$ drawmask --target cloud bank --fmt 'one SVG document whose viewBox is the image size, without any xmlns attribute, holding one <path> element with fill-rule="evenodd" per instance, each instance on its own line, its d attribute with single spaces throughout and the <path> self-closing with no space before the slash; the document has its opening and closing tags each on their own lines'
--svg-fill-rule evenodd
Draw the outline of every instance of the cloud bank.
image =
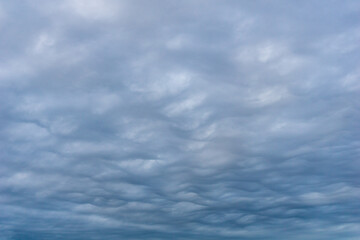
<svg viewBox="0 0 360 240">
<path fill-rule="evenodd" d="M 72 239 L 270 239 L 357 239 L 360 234 L 360 141 L 359 137 L 360 107 L 360 20 L 360 5 L 358 1 L 233 1 L 201 0 L 195 1 L 123 0 L 15 1 L 0 2 L 0 217 L 0 238 L 5 240 Z"/>
</svg>

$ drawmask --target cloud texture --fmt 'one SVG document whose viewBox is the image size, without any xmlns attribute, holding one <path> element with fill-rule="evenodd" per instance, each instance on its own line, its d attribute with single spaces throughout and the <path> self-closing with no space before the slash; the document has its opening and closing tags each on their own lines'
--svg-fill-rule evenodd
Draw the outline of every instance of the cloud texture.
<svg viewBox="0 0 360 240">
<path fill-rule="evenodd" d="M 0 240 L 79 239 L 180 239 L 357 239 L 360 234 L 360 126 L 360 4 L 357 0 L 279 1 L 185 0 L 181 1 L 139 0 L 132 1 L 98 0 L 27 0 L 0 1 Z"/>
</svg>

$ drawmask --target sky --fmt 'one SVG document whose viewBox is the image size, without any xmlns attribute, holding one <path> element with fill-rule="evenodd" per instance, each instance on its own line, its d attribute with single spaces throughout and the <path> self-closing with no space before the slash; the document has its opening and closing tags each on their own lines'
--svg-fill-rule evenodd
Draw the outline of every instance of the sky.
<svg viewBox="0 0 360 240">
<path fill-rule="evenodd" d="M 360 237 L 360 3 L 356 0 L 180 0 L 0 0 L 0 240 L 161 240 L 165 239 L 182 240 L 354 240 Z"/>
</svg>

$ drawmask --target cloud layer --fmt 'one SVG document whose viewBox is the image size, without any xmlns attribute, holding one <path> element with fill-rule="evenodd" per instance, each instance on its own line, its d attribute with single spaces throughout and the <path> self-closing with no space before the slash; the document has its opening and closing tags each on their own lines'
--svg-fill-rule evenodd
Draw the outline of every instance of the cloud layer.
<svg viewBox="0 0 360 240">
<path fill-rule="evenodd" d="M 357 239 L 360 234 L 360 141 L 359 137 L 360 107 L 360 23 L 360 5 L 358 1 L 231 1 L 204 0 L 164 1 L 155 0 L 117 1 L 113 0 L 21 1 L 0 1 L 0 213 L 0 238 L 5 240 L 56 239 L 260 239 Z"/>
</svg>

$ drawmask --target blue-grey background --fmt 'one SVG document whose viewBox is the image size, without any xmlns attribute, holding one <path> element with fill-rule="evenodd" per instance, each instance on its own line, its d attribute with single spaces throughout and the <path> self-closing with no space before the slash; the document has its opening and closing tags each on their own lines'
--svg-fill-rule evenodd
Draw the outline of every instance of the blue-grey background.
<svg viewBox="0 0 360 240">
<path fill-rule="evenodd" d="M 304 240 L 359 239 L 360 233 L 360 67 L 360 2 L 349 0 L 254 0 L 167 0 L 0 0 L 0 240 L 161 239 L 269 239 Z"/>
</svg>

